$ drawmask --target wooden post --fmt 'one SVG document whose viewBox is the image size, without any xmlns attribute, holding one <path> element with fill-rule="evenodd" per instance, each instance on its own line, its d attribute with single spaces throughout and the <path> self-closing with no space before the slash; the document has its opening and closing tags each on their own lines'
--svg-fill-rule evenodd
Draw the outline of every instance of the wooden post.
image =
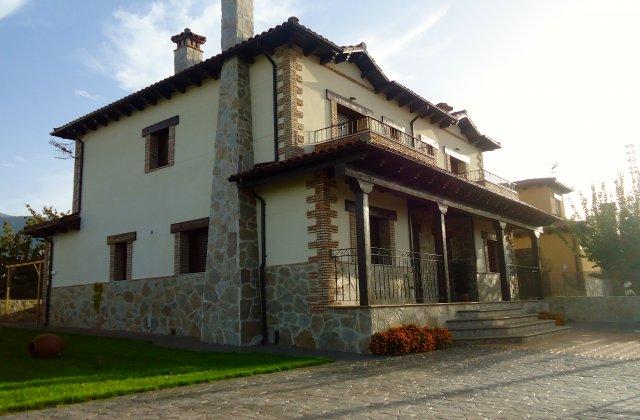
<svg viewBox="0 0 640 420">
<path fill-rule="evenodd" d="M 529 231 L 532 251 L 533 265 L 538 271 L 538 280 L 536 286 L 538 298 L 540 300 L 544 299 L 544 294 L 542 282 L 542 275 L 540 258 L 539 243 L 539 236 L 540 232 L 537 230 Z"/>
<path fill-rule="evenodd" d="M 410 258 L 412 265 L 414 280 L 415 298 L 417 303 L 424 303 L 424 295 L 421 260 L 420 235 L 421 225 L 412 221 L 410 216 L 409 218 L 410 236 L 410 243 L 411 251 Z"/>
<path fill-rule="evenodd" d="M 368 195 L 373 189 L 373 184 L 369 182 L 357 179 L 353 179 L 350 185 L 355 195 L 355 211 L 356 233 L 357 260 L 358 272 L 359 301 L 361 306 L 369 305 L 368 288 L 371 275 L 371 258 L 370 225 Z"/>
<path fill-rule="evenodd" d="M 439 294 L 439 301 L 444 303 L 449 302 L 451 294 L 450 287 L 447 244 L 446 229 L 446 225 L 445 216 L 448 210 L 448 206 L 442 204 L 438 204 L 438 209 L 440 217 L 438 222 L 436 222 L 435 237 L 436 253 L 442 255 L 442 262 L 443 266 L 442 271 L 443 276 L 439 276 L 441 283 L 438 288 Z"/>
<path fill-rule="evenodd" d="M 7 267 L 6 275 L 6 279 L 5 300 L 5 307 L 4 309 L 5 315 L 9 315 L 9 310 L 10 290 L 11 278 L 13 270 L 13 267 Z"/>
<path fill-rule="evenodd" d="M 511 301 L 511 294 L 509 281 L 507 273 L 506 251 L 505 247 L 506 245 L 504 236 L 506 227 L 506 222 L 502 221 L 494 221 L 494 226 L 496 233 L 498 245 L 498 253 L 500 276 L 502 299 L 504 301 Z"/>
</svg>

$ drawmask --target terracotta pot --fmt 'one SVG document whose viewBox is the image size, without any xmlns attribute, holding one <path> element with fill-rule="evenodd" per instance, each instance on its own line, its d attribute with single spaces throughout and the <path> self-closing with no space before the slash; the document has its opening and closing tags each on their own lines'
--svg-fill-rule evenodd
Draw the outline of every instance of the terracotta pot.
<svg viewBox="0 0 640 420">
<path fill-rule="evenodd" d="M 64 349 L 64 341 L 57 335 L 49 333 L 45 333 L 37 336 L 29 343 L 27 348 L 29 356 L 35 358 L 52 358 L 61 355 Z"/>
</svg>

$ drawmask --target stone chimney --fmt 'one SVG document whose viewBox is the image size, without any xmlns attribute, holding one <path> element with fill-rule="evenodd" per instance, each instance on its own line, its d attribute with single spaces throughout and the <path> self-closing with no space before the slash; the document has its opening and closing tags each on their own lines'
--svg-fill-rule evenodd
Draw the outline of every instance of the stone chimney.
<svg viewBox="0 0 640 420">
<path fill-rule="evenodd" d="M 177 47 L 174 51 L 174 70 L 176 74 L 195 64 L 197 64 L 203 61 L 203 52 L 200 48 L 206 41 L 206 37 L 195 34 L 189 28 L 185 28 L 183 32 L 177 35 L 171 37 L 172 42 L 176 43 Z"/>
<path fill-rule="evenodd" d="M 231 47 L 248 39 L 253 36 L 253 0 L 222 0 L 221 5 L 222 9 L 221 28 L 221 47 L 223 51 Z"/>
</svg>

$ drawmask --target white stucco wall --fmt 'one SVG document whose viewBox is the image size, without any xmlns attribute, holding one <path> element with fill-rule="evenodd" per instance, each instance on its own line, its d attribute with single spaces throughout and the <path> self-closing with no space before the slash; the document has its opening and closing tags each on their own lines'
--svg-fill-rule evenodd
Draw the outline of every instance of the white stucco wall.
<svg viewBox="0 0 640 420">
<path fill-rule="evenodd" d="M 143 278 L 169 275 L 173 273 L 173 253 L 174 239 L 169 230 L 172 223 L 206 217 L 209 213 L 213 152 L 218 96 L 218 81 L 206 81 L 200 88 L 190 88 L 186 94 L 175 94 L 171 100 L 163 100 L 158 103 L 89 134 L 85 138 L 84 166 L 81 215 L 82 223 L 80 232 L 55 236 L 54 265 L 54 286 L 58 286 L 107 281 L 109 266 L 109 248 L 106 243 L 106 236 L 133 231 L 137 231 L 137 239 L 133 245 L 132 278 Z M 145 143 L 141 133 L 142 128 L 163 120 L 178 114 L 181 120 L 175 129 L 175 165 L 144 173 Z"/>
<path fill-rule="evenodd" d="M 330 113 L 329 102 L 326 98 L 326 88 L 346 98 L 355 97 L 355 102 L 372 110 L 374 119 L 382 120 L 383 115 L 404 126 L 407 133 L 410 133 L 410 122 L 416 115 L 411 113 L 408 107 L 399 107 L 397 101 L 388 101 L 384 94 L 376 94 L 371 86 L 366 80 L 361 78 L 359 69 L 354 64 L 347 62 L 330 65 L 336 72 L 325 66 L 320 65 L 317 58 L 309 56 L 302 59 L 303 68 L 302 75 L 304 112 L 303 123 L 307 141 L 313 141 L 313 131 L 330 126 Z M 440 147 L 438 154 L 438 165 L 444 168 L 444 147 L 455 149 L 471 158 L 470 170 L 477 169 L 479 150 L 468 142 L 457 127 L 442 129 L 437 125 L 431 124 L 428 120 L 420 119 L 415 122 L 415 135 L 422 134 L 439 141 Z M 345 76 L 355 79 L 358 83 L 350 80 Z"/>
<path fill-rule="evenodd" d="M 265 57 L 260 56 L 255 59 L 254 63 L 250 68 L 250 85 L 252 100 L 252 129 L 254 149 L 254 162 L 259 163 L 273 161 L 275 153 L 274 148 L 273 113 L 273 88 L 272 69 L 271 65 Z"/>
<path fill-rule="evenodd" d="M 267 266 L 307 262 L 309 257 L 316 254 L 315 250 L 309 249 L 308 243 L 315 240 L 315 234 L 308 233 L 308 228 L 315 220 L 307 218 L 307 212 L 313 209 L 314 203 L 307 203 L 306 197 L 313 193 L 305 187 L 310 175 L 302 177 L 295 177 L 289 180 L 272 183 L 261 187 L 255 191 L 266 201 L 266 228 Z M 258 223 L 260 236 L 262 234 L 260 223 Z M 257 216 L 260 221 L 260 209 Z"/>
<path fill-rule="evenodd" d="M 407 202 L 406 198 L 374 190 L 369 195 L 369 205 L 397 212 L 398 220 L 394 221 L 396 250 L 403 251 L 410 251 L 410 240 L 407 207 Z M 337 185 L 337 201 L 335 209 L 337 210 L 337 217 L 334 222 L 338 227 L 338 233 L 334 236 L 338 243 L 338 248 L 351 248 L 350 235 L 349 212 L 345 210 L 345 200 L 354 201 L 354 196 L 348 185 L 342 180 L 338 180 Z"/>
</svg>

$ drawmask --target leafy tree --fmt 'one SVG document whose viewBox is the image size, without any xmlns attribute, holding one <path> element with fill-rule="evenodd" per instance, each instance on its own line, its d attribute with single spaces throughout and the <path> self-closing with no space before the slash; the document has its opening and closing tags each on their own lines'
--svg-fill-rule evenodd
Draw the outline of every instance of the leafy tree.
<svg viewBox="0 0 640 420">
<path fill-rule="evenodd" d="M 610 195 L 603 183 L 598 189 L 593 185 L 590 203 L 585 197 L 581 195 L 581 208 L 584 215 L 584 220 L 573 220 L 570 224 L 583 249 L 584 255 L 603 270 L 604 275 L 611 278 L 623 280 L 633 280 L 634 275 L 640 274 L 640 184 L 636 173 L 630 170 L 630 188 L 625 188 L 625 177 L 621 174 L 615 183 L 615 191 Z"/>
<path fill-rule="evenodd" d="M 45 255 L 45 245 L 44 241 L 32 238 L 21 231 L 15 231 L 9 223 L 5 222 L 0 235 L 0 296 L 4 297 L 6 288 L 6 278 L 7 274 L 6 265 L 39 260 L 43 259 Z M 58 211 L 51 207 L 45 207 L 39 212 L 33 209 L 30 205 L 25 205 L 29 213 L 26 222 L 26 226 L 31 226 L 46 221 L 58 219 L 66 214 Z M 16 270 L 15 284 L 34 287 L 36 276 L 32 269 Z M 12 295 L 19 297 L 27 291 L 14 288 Z"/>
</svg>

